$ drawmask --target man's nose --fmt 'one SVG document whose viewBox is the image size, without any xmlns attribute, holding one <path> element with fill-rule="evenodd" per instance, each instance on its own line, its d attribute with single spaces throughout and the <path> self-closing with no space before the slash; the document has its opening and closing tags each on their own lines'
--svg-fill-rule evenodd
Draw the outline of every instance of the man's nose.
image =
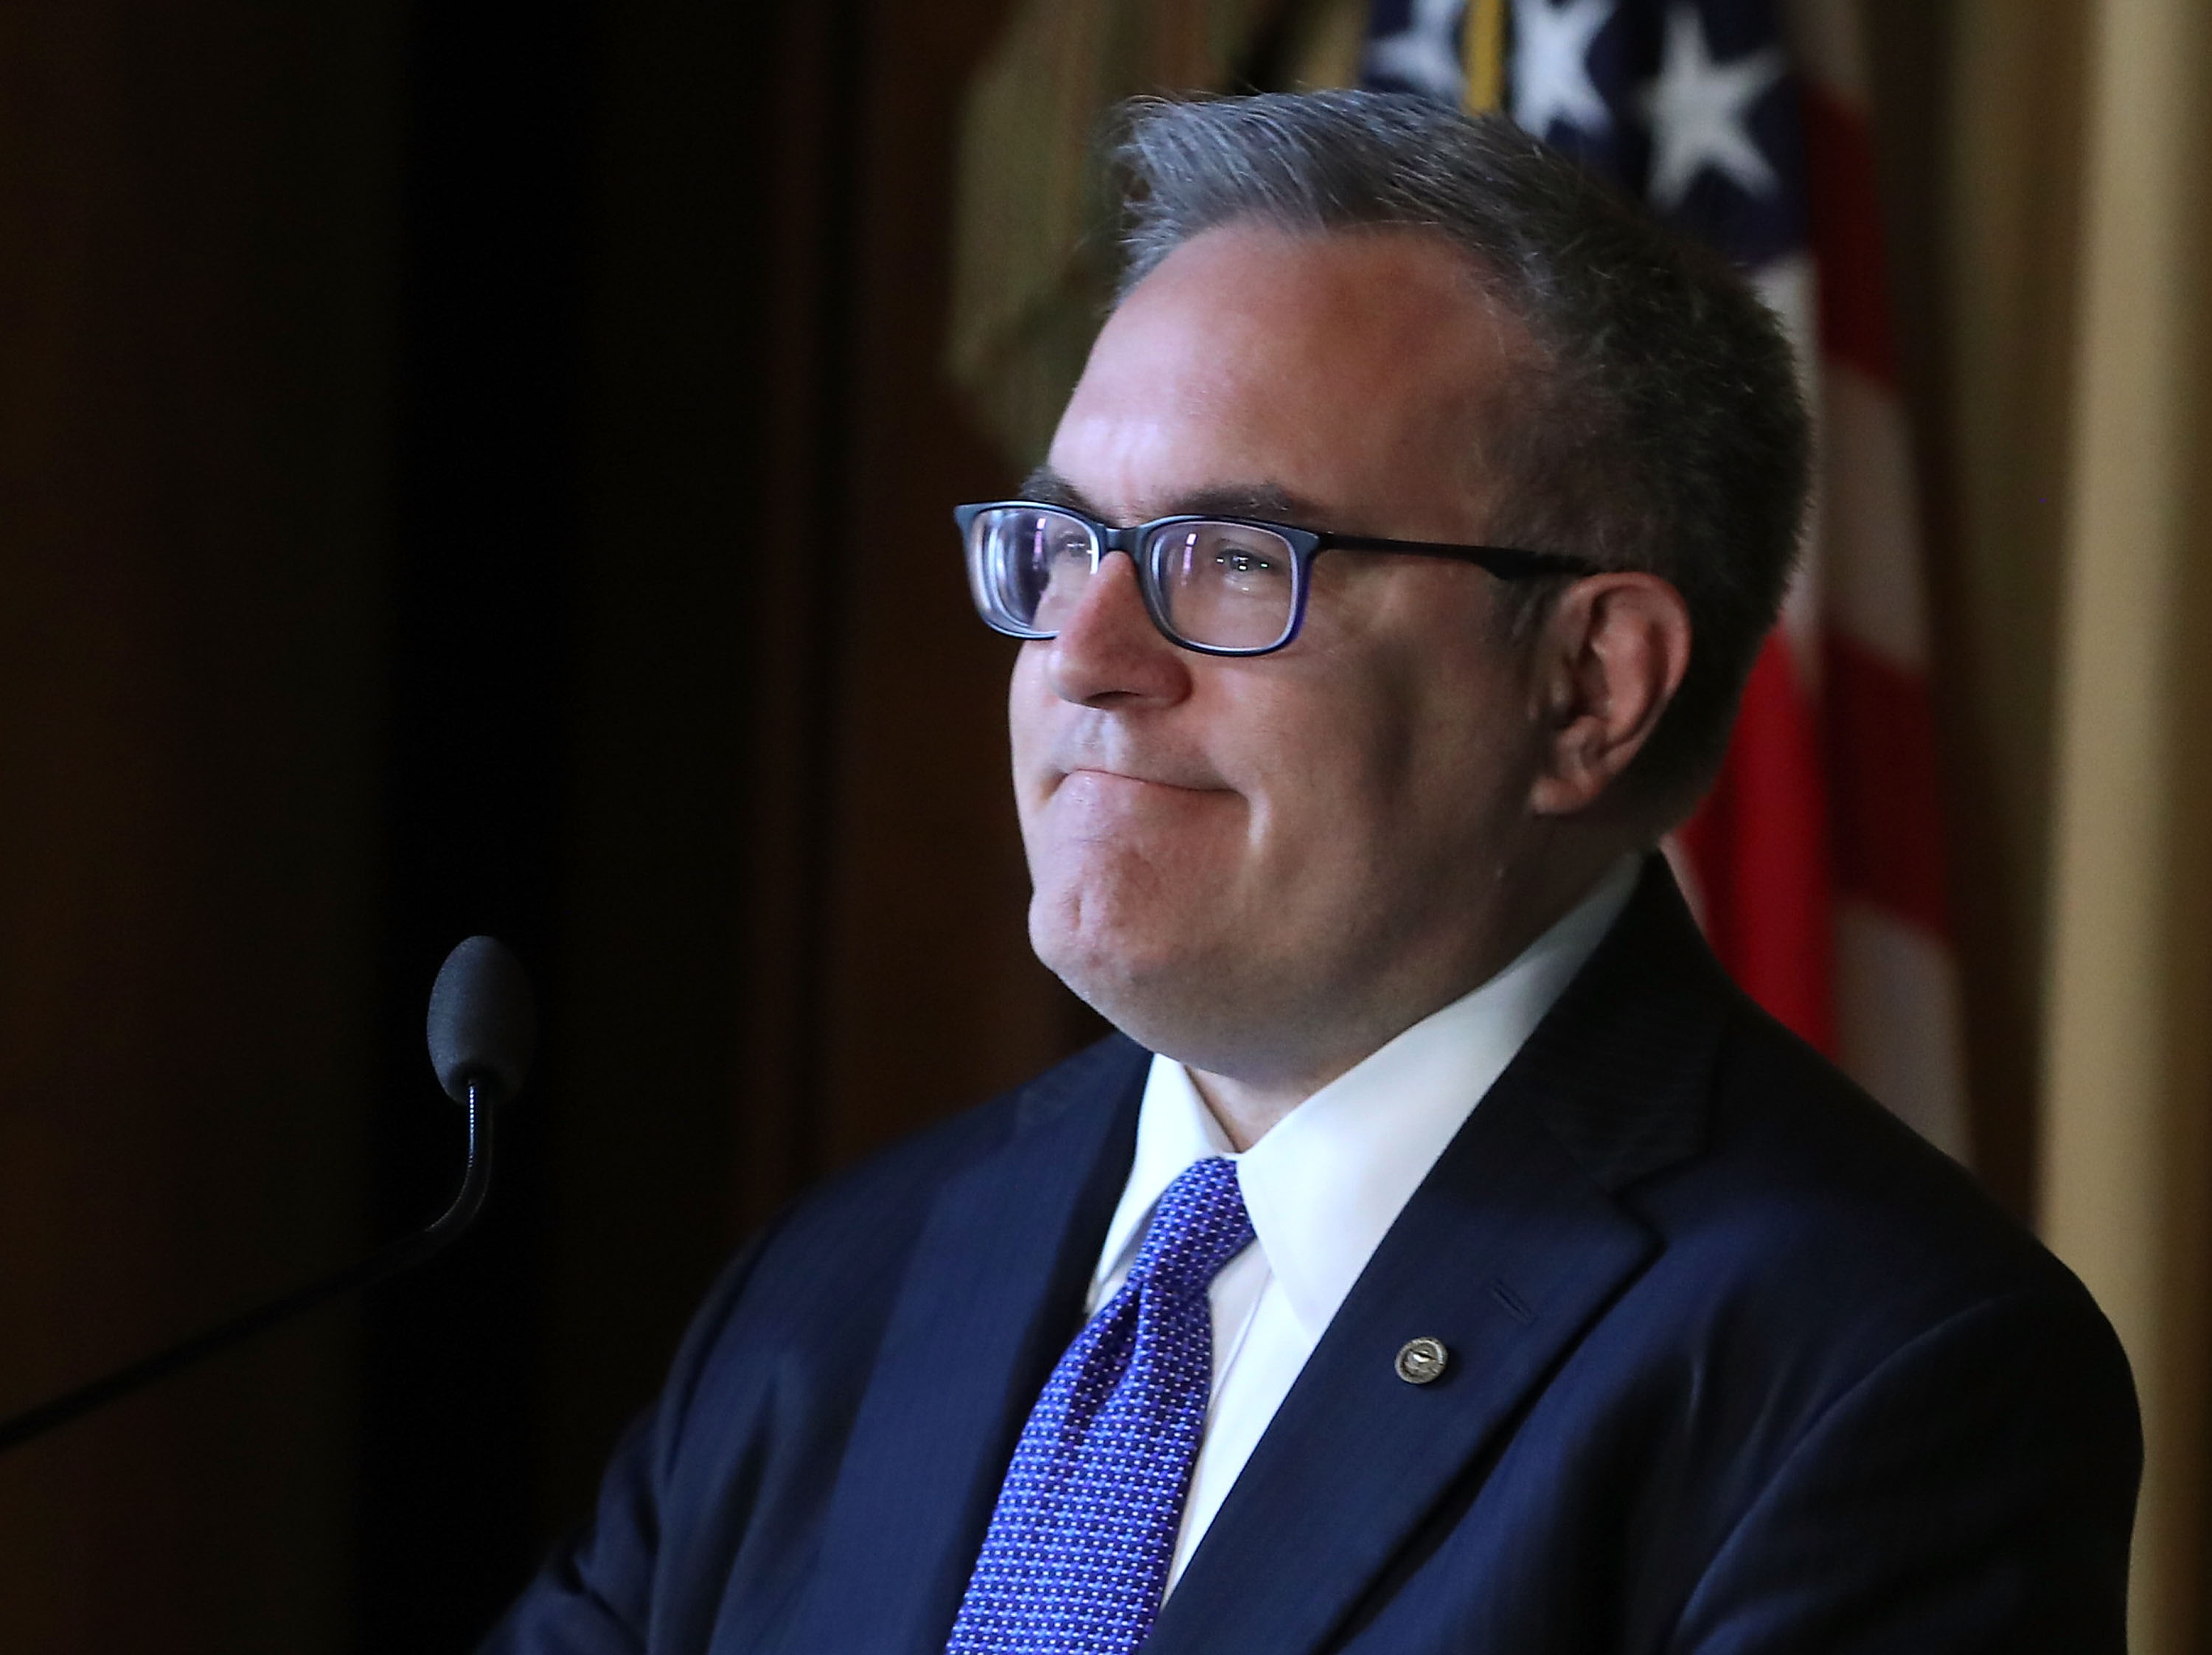
<svg viewBox="0 0 2212 1655">
<path fill-rule="evenodd" d="M 1094 707 L 1132 701 L 1171 704 L 1189 692 L 1191 657 L 1158 630 L 1146 607 L 1133 559 L 1125 553 L 1109 553 L 1100 561 L 1074 607 L 1061 623 L 1057 637 L 1048 643 L 1048 680 L 1054 692 L 1066 701 Z"/>
</svg>

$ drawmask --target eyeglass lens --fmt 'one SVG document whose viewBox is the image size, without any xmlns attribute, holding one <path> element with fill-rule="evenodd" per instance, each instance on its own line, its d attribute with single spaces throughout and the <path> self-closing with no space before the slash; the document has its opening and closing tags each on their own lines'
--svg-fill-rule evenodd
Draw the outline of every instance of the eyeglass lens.
<svg viewBox="0 0 2212 1655">
<path fill-rule="evenodd" d="M 1223 649 L 1263 649 L 1279 642 L 1291 627 L 1295 599 L 1295 557 L 1290 543 L 1270 531 L 1230 522 L 1188 519 L 1152 530 L 1139 551 L 1140 574 L 1171 634 L 1188 642 Z M 971 552 L 980 595 L 1023 631 L 1056 633 L 1075 611 L 1096 568 L 1091 530 L 1080 518 L 1052 508 L 1012 507 L 981 513 L 970 528 Z"/>
</svg>

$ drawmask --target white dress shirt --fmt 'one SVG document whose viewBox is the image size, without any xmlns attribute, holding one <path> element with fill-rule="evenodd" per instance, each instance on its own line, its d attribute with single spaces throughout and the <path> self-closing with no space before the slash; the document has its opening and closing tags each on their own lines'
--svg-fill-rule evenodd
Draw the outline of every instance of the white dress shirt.
<svg viewBox="0 0 2212 1655">
<path fill-rule="evenodd" d="M 1586 897 L 1492 979 L 1412 1026 L 1298 1105 L 1247 1151 L 1237 1154 L 1180 1062 L 1155 1055 L 1142 1098 L 1133 1170 L 1108 1230 L 1087 1304 L 1093 1312 L 1122 1285 L 1160 1194 L 1192 1162 L 1214 1154 L 1231 1158 L 1257 1239 L 1220 1270 L 1210 1287 L 1213 1354 L 1212 1394 L 1169 1579 L 1170 1591 L 1287 1392 L 1384 1235 L 1448 1144 L 1626 906 L 1638 874 L 1638 859 L 1631 855 L 1609 872 Z"/>
</svg>

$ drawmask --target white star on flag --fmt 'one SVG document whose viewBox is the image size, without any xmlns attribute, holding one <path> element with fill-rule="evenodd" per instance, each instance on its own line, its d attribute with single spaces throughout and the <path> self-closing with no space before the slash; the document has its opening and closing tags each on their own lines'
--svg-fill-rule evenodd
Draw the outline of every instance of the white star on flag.
<svg viewBox="0 0 2212 1655">
<path fill-rule="evenodd" d="M 1457 106 L 1464 91 L 1463 71 L 1454 35 L 1464 10 L 1466 0 L 1414 0 L 1408 27 L 1398 33 L 1372 40 L 1368 50 L 1368 74 L 1390 76 L 1431 97 Z"/>
<path fill-rule="evenodd" d="M 1591 134 L 1602 133 L 1610 124 L 1610 112 L 1592 81 L 1587 61 L 1592 42 L 1614 13 L 1614 0 L 1571 0 L 1556 7 L 1551 0 L 1516 0 L 1513 75 L 1516 120 L 1527 131 L 1541 137 L 1556 119 Z"/>
<path fill-rule="evenodd" d="M 1652 127 L 1655 152 L 1648 192 L 1654 205 L 1663 213 L 1679 205 L 1701 170 L 1711 165 L 1749 193 L 1769 194 L 1780 186 L 1772 167 L 1748 132 L 1747 121 L 1756 101 L 1784 73 L 1788 61 L 1780 48 L 1770 47 L 1725 64 L 1714 62 L 1708 51 L 1699 12 L 1695 6 L 1681 5 L 1668 9 L 1663 64 L 1659 76 L 1644 89 L 1641 103 Z"/>
</svg>

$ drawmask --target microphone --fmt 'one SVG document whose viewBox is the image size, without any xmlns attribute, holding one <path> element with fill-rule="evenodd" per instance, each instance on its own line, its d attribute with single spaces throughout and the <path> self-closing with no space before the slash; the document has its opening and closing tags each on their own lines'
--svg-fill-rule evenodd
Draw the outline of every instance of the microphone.
<svg viewBox="0 0 2212 1655">
<path fill-rule="evenodd" d="M 490 1177 L 493 1110 L 519 1092 L 535 1048 L 536 1019 L 527 977 L 513 953 L 493 938 L 480 935 L 467 939 L 450 952 L 434 983 L 426 1026 L 431 1061 L 441 1088 L 467 1111 L 467 1151 L 461 1185 L 446 1210 L 428 1225 L 374 1255 L 0 1422 L 0 1452 L 5 1452 L 348 1293 L 368 1287 L 428 1261 L 468 1227 L 481 1209 Z"/>
<path fill-rule="evenodd" d="M 482 1090 L 493 1107 L 519 1091 L 534 1050 L 537 1032 L 533 1001 L 525 972 L 513 953 L 492 937 L 479 935 L 465 940 L 451 952 L 432 986 L 427 1023 L 427 1039 L 433 1068 L 442 1089 L 458 1103 L 471 1104 L 472 1092 Z"/>
</svg>

